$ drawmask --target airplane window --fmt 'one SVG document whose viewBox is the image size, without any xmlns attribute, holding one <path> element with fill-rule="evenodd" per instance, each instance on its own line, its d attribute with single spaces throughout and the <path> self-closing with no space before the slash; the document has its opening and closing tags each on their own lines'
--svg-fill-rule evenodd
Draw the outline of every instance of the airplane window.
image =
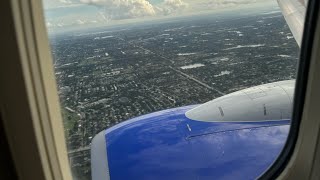
<svg viewBox="0 0 320 180">
<path fill-rule="evenodd" d="M 290 127 L 294 89 L 306 3 L 302 1 L 226 0 L 57 0 L 43 0 L 43 4 L 47 30 L 50 43 L 63 118 L 69 159 L 74 179 L 233 179 L 256 179 L 268 169 L 277 158 L 285 144 Z M 294 8 L 294 16 L 288 16 L 287 7 Z"/>
</svg>

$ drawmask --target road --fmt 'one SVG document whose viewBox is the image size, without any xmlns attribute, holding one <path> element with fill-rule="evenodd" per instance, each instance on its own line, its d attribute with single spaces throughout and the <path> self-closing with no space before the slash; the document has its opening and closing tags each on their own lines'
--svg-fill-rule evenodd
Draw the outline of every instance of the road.
<svg viewBox="0 0 320 180">
<path fill-rule="evenodd" d="M 68 150 L 68 155 L 70 155 L 76 153 L 85 151 L 89 151 L 90 150 L 90 146 L 84 146 L 86 147 L 81 147 L 77 149 L 69 151 Z"/>
<path fill-rule="evenodd" d="M 186 77 L 191 80 L 195 81 L 197 83 L 205 87 L 218 93 L 223 96 L 224 95 L 226 94 L 222 92 L 202 82 L 191 76 L 176 69 L 170 66 L 169 67 L 169 68 L 178 73 Z"/>
</svg>

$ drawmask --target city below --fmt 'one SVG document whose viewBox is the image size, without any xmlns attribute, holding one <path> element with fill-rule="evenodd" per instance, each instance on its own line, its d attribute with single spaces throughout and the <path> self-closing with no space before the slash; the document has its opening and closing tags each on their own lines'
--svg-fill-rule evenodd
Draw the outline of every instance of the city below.
<svg viewBox="0 0 320 180">
<path fill-rule="evenodd" d="M 84 179 L 90 178 L 90 153 L 89 149 L 92 138 L 101 131 L 131 118 L 157 111 L 171 108 L 203 103 L 232 92 L 257 85 L 266 83 L 295 78 L 299 49 L 280 11 L 250 15 L 217 17 L 208 15 L 191 18 L 181 18 L 175 21 L 159 22 L 155 24 L 145 24 L 138 26 L 123 26 L 116 28 L 100 28 L 90 31 L 60 34 L 50 36 L 50 40 L 54 63 L 55 72 L 61 103 L 70 162 L 74 173 Z"/>
</svg>

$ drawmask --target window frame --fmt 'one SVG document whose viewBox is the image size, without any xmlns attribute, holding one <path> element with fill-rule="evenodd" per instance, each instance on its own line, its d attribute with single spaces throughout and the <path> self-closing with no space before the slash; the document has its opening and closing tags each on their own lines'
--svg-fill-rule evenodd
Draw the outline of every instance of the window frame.
<svg viewBox="0 0 320 180">
<path fill-rule="evenodd" d="M 15 166 L 18 178 L 21 179 L 72 179 L 67 154 L 59 102 L 50 51 L 48 37 L 44 21 L 42 3 L 40 0 L 12 0 L 10 1 L 1 1 L 0 9 L 3 14 L 1 17 L 5 25 L 1 34 L 3 42 L 7 43 L 4 50 L 1 54 L 2 58 L 0 69 L 1 73 L 1 77 L 0 81 L 1 85 L 0 102 L 1 113 L 5 130 Z"/>
</svg>

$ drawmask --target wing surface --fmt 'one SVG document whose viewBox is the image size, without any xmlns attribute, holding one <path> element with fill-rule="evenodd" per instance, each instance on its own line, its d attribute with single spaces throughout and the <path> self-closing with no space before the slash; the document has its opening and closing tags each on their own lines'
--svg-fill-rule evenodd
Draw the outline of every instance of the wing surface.
<svg viewBox="0 0 320 180">
<path fill-rule="evenodd" d="M 303 31 L 305 15 L 306 12 L 307 2 L 308 4 L 307 0 L 277 0 L 280 7 L 282 11 L 284 17 L 295 39 L 299 46 L 300 48 L 301 44 Z"/>
</svg>

